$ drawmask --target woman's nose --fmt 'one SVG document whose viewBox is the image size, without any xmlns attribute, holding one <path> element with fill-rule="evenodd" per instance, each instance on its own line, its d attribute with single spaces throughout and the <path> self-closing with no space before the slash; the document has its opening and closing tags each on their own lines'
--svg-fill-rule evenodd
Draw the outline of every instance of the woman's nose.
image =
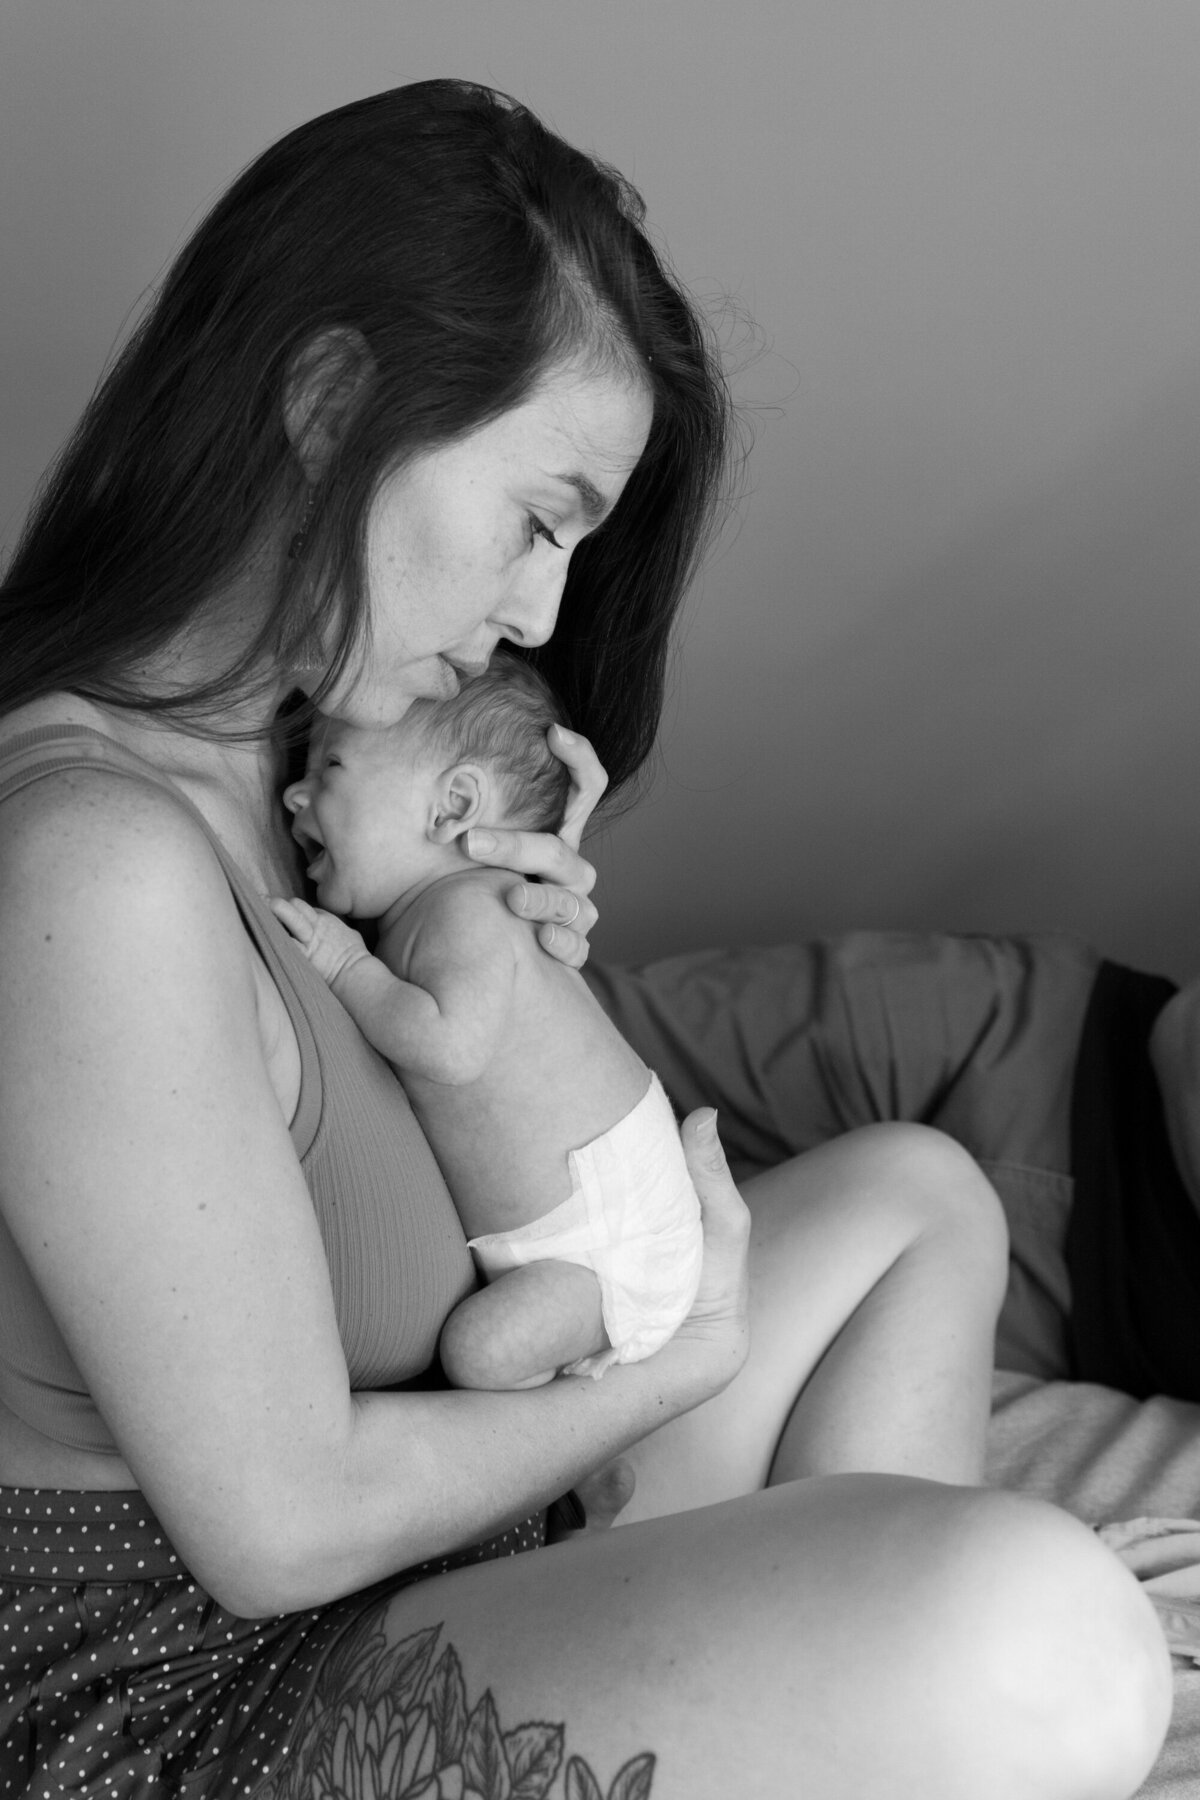
<svg viewBox="0 0 1200 1800">
<path fill-rule="evenodd" d="M 552 635 L 557 620 L 567 573 L 565 565 L 550 576 L 542 576 L 535 585 L 532 581 L 518 594 L 510 598 L 500 629 L 505 637 L 525 648 L 533 648 L 546 643 Z"/>
<path fill-rule="evenodd" d="M 306 782 L 302 780 L 291 784 L 284 790 L 282 798 L 286 809 L 295 814 L 308 804 L 308 795 Z"/>
</svg>

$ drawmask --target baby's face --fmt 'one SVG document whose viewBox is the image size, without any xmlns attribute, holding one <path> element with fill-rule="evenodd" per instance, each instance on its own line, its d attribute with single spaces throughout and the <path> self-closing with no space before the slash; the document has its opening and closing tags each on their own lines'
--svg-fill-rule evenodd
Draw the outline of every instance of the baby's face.
<svg viewBox="0 0 1200 1800">
<path fill-rule="evenodd" d="M 310 856 L 307 873 L 316 886 L 318 902 L 328 910 L 365 919 L 380 917 L 419 875 L 428 849 L 425 828 L 432 802 L 439 764 L 423 751 L 420 735 L 402 724 L 378 730 L 356 728 L 337 721 L 325 721 L 313 731 L 305 777 L 284 790 L 284 803 L 293 815 L 292 834 Z"/>
</svg>

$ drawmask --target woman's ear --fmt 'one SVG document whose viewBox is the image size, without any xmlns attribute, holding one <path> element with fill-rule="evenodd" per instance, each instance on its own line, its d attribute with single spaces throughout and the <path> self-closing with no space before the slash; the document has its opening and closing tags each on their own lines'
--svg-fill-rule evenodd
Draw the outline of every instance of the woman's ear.
<svg viewBox="0 0 1200 1800">
<path fill-rule="evenodd" d="M 473 826 L 482 823 L 492 789 L 486 772 L 480 765 L 462 764 L 446 770 L 438 778 L 425 836 L 432 842 L 449 844 Z"/>
<path fill-rule="evenodd" d="M 365 337 L 353 327 L 331 327 L 314 337 L 292 357 L 284 380 L 283 413 L 285 432 L 310 484 L 320 481 L 341 442 L 375 370 L 375 363 Z"/>
</svg>

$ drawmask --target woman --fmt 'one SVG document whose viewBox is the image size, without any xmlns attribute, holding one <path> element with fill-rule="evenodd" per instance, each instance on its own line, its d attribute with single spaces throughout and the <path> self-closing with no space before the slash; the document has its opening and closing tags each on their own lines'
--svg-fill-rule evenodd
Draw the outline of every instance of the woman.
<svg viewBox="0 0 1200 1800">
<path fill-rule="evenodd" d="M 0 734 L 0 1192 L 3 1196 L 0 1458 L 5 1533 L 3 1770 L 10 1792 L 496 1795 L 1129 1795 L 1154 1759 L 1169 1707 L 1166 1652 L 1137 1583 L 1071 1519 L 1018 1498 L 976 1492 L 1003 1247 L 994 1201 L 960 1150 L 913 1127 L 867 1132 L 753 1186 L 754 1247 L 707 1112 L 686 1121 L 683 1140 L 706 1214 L 705 1270 L 695 1311 L 648 1362 L 511 1395 L 447 1391 L 432 1370 L 439 1323 L 474 1280 L 452 1206 L 399 1089 L 273 922 L 265 897 L 294 891 L 298 873 L 277 795 L 307 707 L 360 724 L 393 722 L 415 697 L 447 693 L 505 638 L 542 664 L 619 784 L 635 773 L 654 735 L 670 619 L 698 551 L 722 462 L 724 407 L 695 319 L 642 236 L 637 198 L 503 97 L 448 81 L 382 94 L 306 125 L 257 161 L 202 226 L 81 425 L 20 544 L 5 586 Z M 549 953 L 579 964 L 594 914 L 578 836 L 604 781 L 588 742 L 560 737 L 576 790 L 561 840 L 507 836 L 472 852 L 538 881 L 513 888 Z M 636 1445 L 632 1524 L 531 1554 L 550 1502 Z"/>
</svg>

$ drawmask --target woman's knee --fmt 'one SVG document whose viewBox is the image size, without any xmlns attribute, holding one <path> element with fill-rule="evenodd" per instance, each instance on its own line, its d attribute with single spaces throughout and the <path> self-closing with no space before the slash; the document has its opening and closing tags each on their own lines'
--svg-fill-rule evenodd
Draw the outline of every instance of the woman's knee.
<svg viewBox="0 0 1200 1800">
<path fill-rule="evenodd" d="M 800 1708 L 800 1738 L 822 1769 L 845 1766 L 844 1785 L 819 1790 L 852 1795 L 883 1767 L 898 1774 L 895 1792 L 961 1793 L 975 1800 L 1129 1800 L 1151 1769 L 1167 1729 L 1172 1698 L 1169 1655 L 1153 1609 L 1129 1572 L 1074 1518 L 1040 1501 L 1006 1493 L 886 1476 L 846 1476 L 800 1482 L 692 1518 L 708 1595 L 722 1594 L 740 1676 L 758 1699 L 764 1729 L 775 1730 L 788 1705 Z M 771 1720 L 771 1671 L 787 1670 L 791 1697 Z M 664 1538 L 653 1560 L 657 1577 L 669 1559 Z"/>
<path fill-rule="evenodd" d="M 950 1233 L 971 1238 L 977 1254 L 1003 1269 L 1007 1264 L 1008 1236 L 1004 1211 L 996 1191 L 974 1158 L 956 1141 L 935 1128 L 911 1123 L 889 1123 L 865 1127 L 853 1134 L 851 1154 L 857 1166 L 853 1171 L 891 1209 L 902 1208 L 909 1218 L 914 1237 Z"/>
<path fill-rule="evenodd" d="M 942 1552 L 947 1594 L 954 1598 L 942 1653 L 947 1687 L 955 1693 L 958 1716 L 953 1729 L 967 1728 L 978 1746 L 980 1731 L 993 1734 L 997 1758 L 1010 1760 L 1014 1791 L 1093 1800 L 1119 1800 L 1135 1792 L 1153 1765 L 1170 1720 L 1171 1661 L 1153 1608 L 1130 1572 L 1079 1521 L 1045 1503 L 1010 1494 L 967 1490 L 947 1517 Z M 979 1698 L 987 1698 L 986 1715 L 980 1718 Z"/>
<path fill-rule="evenodd" d="M 876 1701 L 884 1728 L 897 1741 L 906 1740 L 906 1718 L 918 1719 L 923 1744 L 913 1750 L 931 1788 L 953 1777 L 977 1800 L 1124 1800 L 1134 1794 L 1152 1767 L 1168 1726 L 1171 1704 L 1170 1658 L 1154 1610 L 1132 1575 L 1078 1520 L 1044 1502 L 1008 1493 L 894 1478 L 850 1476 L 799 1485 L 798 1517 L 807 1516 L 812 1545 L 821 1547 L 826 1570 L 843 1569 L 847 1620 L 834 1626 L 844 1662 L 866 1628 L 875 1653 L 890 1661 L 890 1679 Z"/>
</svg>

